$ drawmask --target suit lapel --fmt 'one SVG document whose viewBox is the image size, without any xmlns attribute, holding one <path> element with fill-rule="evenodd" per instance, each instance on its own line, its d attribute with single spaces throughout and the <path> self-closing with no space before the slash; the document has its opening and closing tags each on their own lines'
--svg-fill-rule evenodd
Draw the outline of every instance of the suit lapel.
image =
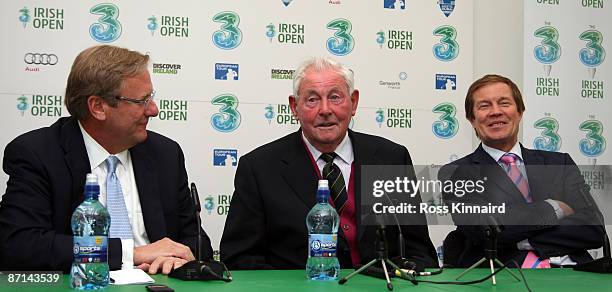
<svg viewBox="0 0 612 292">
<path fill-rule="evenodd" d="M 547 185 L 553 180 L 547 175 L 550 173 L 556 173 L 552 171 L 548 172 L 545 168 L 549 167 L 545 162 L 544 158 L 535 151 L 525 148 L 521 144 L 521 149 L 524 163 L 526 168 L 528 182 L 531 196 L 534 202 L 539 201 L 545 199 L 540 196 L 546 194 L 542 188 Z"/>
<path fill-rule="evenodd" d="M 287 152 L 280 154 L 281 166 L 283 169 L 280 170 L 283 178 L 288 185 L 305 205 L 308 209 L 312 208 L 316 202 L 316 198 L 315 193 L 317 189 L 318 179 L 317 173 L 313 167 L 311 161 L 304 144 L 303 143 L 300 129 L 289 137 L 289 147 L 287 147 Z"/>
<path fill-rule="evenodd" d="M 150 242 L 154 242 L 166 236 L 164 232 L 166 228 L 163 212 L 160 210 L 164 210 L 160 197 L 159 186 L 160 179 L 153 159 L 145 147 L 147 142 L 146 141 L 133 147 L 130 151 L 131 159 L 139 197 L 146 231 Z"/>
<path fill-rule="evenodd" d="M 83 189 L 86 177 L 86 174 L 91 172 L 91 167 L 89 164 L 89 160 L 85 146 L 83 137 L 76 118 L 71 117 L 61 126 L 60 133 L 60 139 L 62 142 L 62 146 L 65 153 L 64 159 L 71 175 L 72 186 L 71 189 L 71 209 L 74 209 L 84 200 Z"/>
<path fill-rule="evenodd" d="M 514 201 L 525 203 L 525 199 L 514 183 L 510 179 L 507 174 L 502 168 L 480 145 L 475 151 L 473 157 L 472 163 L 481 165 L 481 178 L 486 177 L 489 185 L 495 185 L 488 188 L 494 187 L 494 190 L 500 190 L 505 193 L 505 195 L 495 191 L 491 192 L 488 192 L 492 200 L 499 202 L 507 202 L 509 198 Z"/>
</svg>

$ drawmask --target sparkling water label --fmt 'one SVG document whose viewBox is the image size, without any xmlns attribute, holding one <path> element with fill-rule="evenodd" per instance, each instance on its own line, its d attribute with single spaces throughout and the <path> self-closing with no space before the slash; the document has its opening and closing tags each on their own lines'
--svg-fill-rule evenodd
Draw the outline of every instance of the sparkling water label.
<svg viewBox="0 0 612 292">
<path fill-rule="evenodd" d="M 73 247 L 74 262 L 79 263 L 107 263 L 107 251 L 108 241 L 107 237 L 103 236 L 74 236 L 73 239 L 74 246 Z"/>
<path fill-rule="evenodd" d="M 309 241 L 310 257 L 336 257 L 337 235 L 335 234 L 309 234 Z"/>
</svg>

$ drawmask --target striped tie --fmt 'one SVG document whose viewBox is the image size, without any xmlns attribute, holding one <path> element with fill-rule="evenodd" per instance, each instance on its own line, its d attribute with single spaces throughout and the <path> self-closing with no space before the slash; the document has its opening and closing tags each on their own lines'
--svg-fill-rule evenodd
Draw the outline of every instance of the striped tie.
<svg viewBox="0 0 612 292">
<path fill-rule="evenodd" d="M 512 153 L 505 153 L 499 160 L 505 165 L 505 169 L 509 177 L 517 187 L 523 196 L 527 203 L 532 203 L 532 197 L 530 196 L 528 183 L 526 178 L 522 174 L 519 169 L 516 163 L 518 156 Z"/>
<path fill-rule="evenodd" d="M 521 267 L 521 268 L 525 269 L 544 268 L 551 268 L 549 259 L 540 259 L 534 252 L 530 251 L 529 251 Z"/>
<path fill-rule="evenodd" d="M 111 224 L 109 232 L 109 238 L 133 239 L 132 230 L 131 225 L 129 221 L 128 214 L 123 195 L 120 183 L 115 172 L 119 159 L 115 156 L 110 156 L 105 160 L 107 168 L 106 188 L 107 200 L 107 208 L 111 218 Z"/>
<path fill-rule="evenodd" d="M 499 160 L 505 165 L 505 169 L 509 177 L 521 192 L 527 204 L 532 202 L 532 198 L 529 192 L 529 188 L 527 180 L 522 174 L 518 168 L 516 161 L 519 159 L 518 156 L 512 153 L 505 153 Z M 522 268 L 550 268 L 550 263 L 549 259 L 540 259 L 533 251 L 529 251 L 522 265 Z"/>
<path fill-rule="evenodd" d="M 340 213 L 344 207 L 348 197 L 347 195 L 345 182 L 342 173 L 340 169 L 333 161 L 337 154 L 335 153 L 324 153 L 319 157 L 326 162 L 325 166 L 323 168 L 323 178 L 328 180 L 331 196 L 335 207 L 338 213 Z"/>
</svg>

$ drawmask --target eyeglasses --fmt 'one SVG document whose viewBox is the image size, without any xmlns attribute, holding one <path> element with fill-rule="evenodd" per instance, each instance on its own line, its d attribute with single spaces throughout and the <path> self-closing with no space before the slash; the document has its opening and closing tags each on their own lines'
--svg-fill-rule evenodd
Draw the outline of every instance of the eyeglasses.
<svg viewBox="0 0 612 292">
<path fill-rule="evenodd" d="M 155 91 L 152 91 L 150 94 L 141 99 L 136 99 L 120 96 L 116 96 L 115 99 L 124 101 L 139 105 L 144 105 L 145 109 L 146 108 L 150 101 L 154 100 L 155 95 Z"/>
</svg>

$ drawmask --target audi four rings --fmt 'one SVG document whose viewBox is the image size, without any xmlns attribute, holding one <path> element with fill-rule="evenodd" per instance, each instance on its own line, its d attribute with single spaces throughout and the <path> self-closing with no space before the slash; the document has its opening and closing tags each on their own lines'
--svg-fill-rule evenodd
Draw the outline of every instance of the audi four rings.
<svg viewBox="0 0 612 292">
<path fill-rule="evenodd" d="M 37 53 L 28 53 L 24 55 L 24 61 L 26 64 L 47 65 L 54 65 L 58 63 L 58 58 L 55 54 Z"/>
</svg>

